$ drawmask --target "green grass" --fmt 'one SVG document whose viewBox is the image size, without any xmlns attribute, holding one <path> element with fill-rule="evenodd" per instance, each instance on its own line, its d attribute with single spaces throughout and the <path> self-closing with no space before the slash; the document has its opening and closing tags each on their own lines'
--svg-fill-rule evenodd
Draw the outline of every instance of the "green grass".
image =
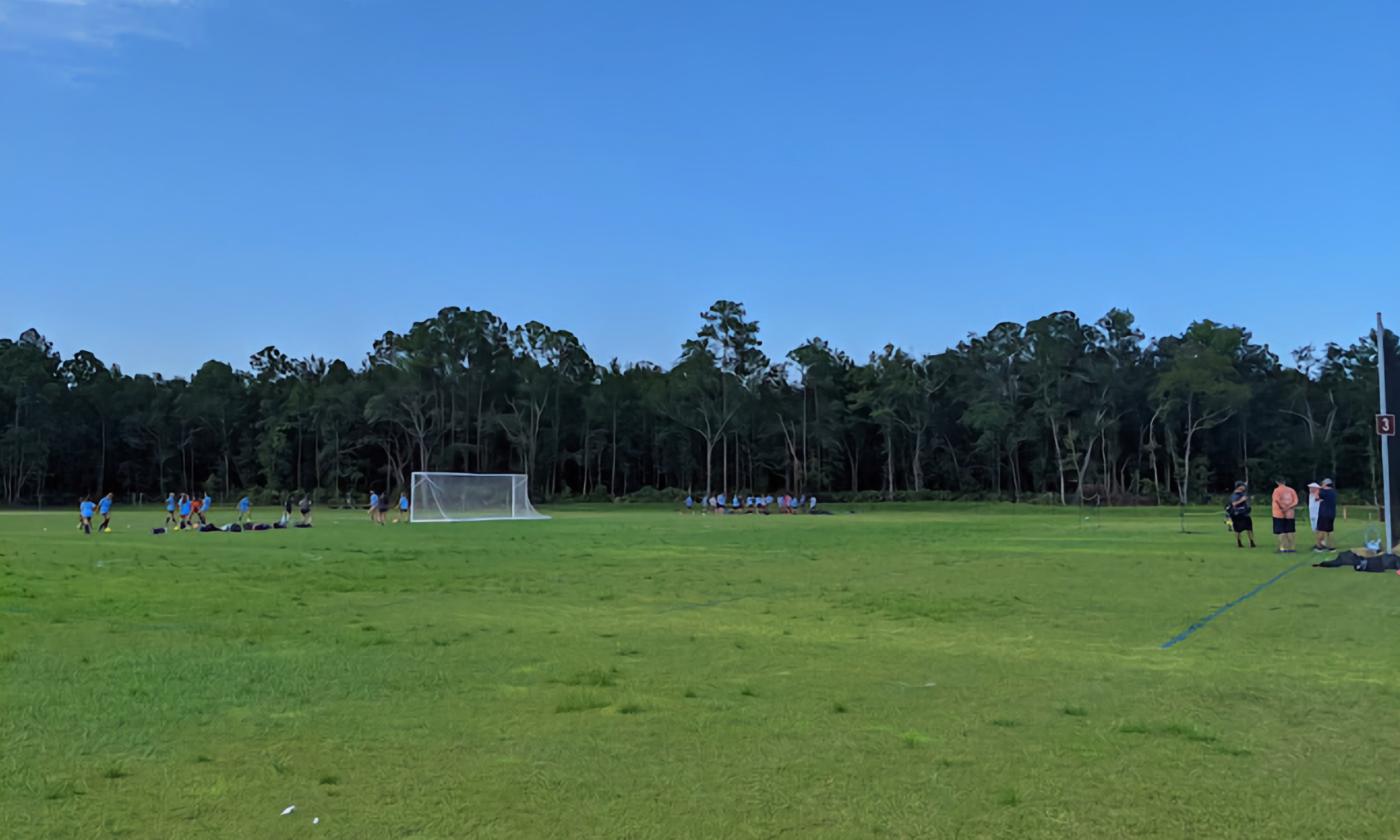
<svg viewBox="0 0 1400 840">
<path fill-rule="evenodd" d="M 1391 837 L 1400 823 L 1400 731 L 1391 720 L 1400 704 L 1400 578 L 1301 568 L 1168 651 L 1159 645 L 1201 617 L 1303 558 L 1237 550 L 1214 513 L 1195 513 L 1181 535 L 1175 511 L 1113 510 L 1084 521 L 1074 510 L 949 504 L 869 509 L 827 517 L 702 517 L 619 506 L 559 509 L 553 522 L 371 527 L 360 514 L 319 511 L 312 531 L 149 536 L 152 516 L 118 508 L 117 534 L 83 537 L 68 514 L 0 514 L 0 838 L 368 838 L 1057 837 Z M 1354 520 L 1339 535 L 1345 544 L 1362 536 Z"/>
</svg>

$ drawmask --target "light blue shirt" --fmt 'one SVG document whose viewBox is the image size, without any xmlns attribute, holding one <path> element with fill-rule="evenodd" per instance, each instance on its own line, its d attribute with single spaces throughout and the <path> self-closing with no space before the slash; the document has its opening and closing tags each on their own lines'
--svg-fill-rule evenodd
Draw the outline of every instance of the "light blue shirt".
<svg viewBox="0 0 1400 840">
<path fill-rule="evenodd" d="M 238 504 L 239 510 L 243 512 L 247 512 L 250 507 L 250 502 L 249 498 L 245 496 L 246 497 L 241 498 Z"/>
<path fill-rule="evenodd" d="M 206 511 L 212 507 L 212 497 L 207 494 L 203 497 L 202 503 L 202 509 Z"/>
<path fill-rule="evenodd" d="M 175 507 L 176 501 L 174 494 L 170 494 L 167 498 L 166 503 L 166 507 L 167 511 L 174 511 Z"/>
<path fill-rule="evenodd" d="M 400 498 L 399 503 L 400 510 L 405 511 L 409 510 L 409 502 L 406 496 L 401 494 Z"/>
<path fill-rule="evenodd" d="M 370 498 L 370 507 L 374 508 L 378 506 L 379 498 L 378 494 L 372 492 Z"/>
<path fill-rule="evenodd" d="M 94 511 L 94 504 L 90 501 L 83 501 L 80 505 L 80 513 L 83 518 L 91 518 Z"/>
<path fill-rule="evenodd" d="M 105 516 L 110 512 L 113 503 L 111 499 L 105 497 L 100 500 L 98 507 L 101 514 Z"/>
</svg>

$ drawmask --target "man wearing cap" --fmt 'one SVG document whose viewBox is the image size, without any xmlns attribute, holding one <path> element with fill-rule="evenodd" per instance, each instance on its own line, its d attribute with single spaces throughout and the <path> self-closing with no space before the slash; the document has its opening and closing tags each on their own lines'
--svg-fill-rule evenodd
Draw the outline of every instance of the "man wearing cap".
<svg viewBox="0 0 1400 840">
<path fill-rule="evenodd" d="M 1294 553 L 1296 542 L 1296 524 L 1295 520 L 1296 510 L 1299 501 L 1297 493 L 1287 485 L 1285 478 L 1280 477 L 1275 479 L 1276 486 L 1272 494 L 1271 501 L 1273 524 L 1273 531 L 1278 541 L 1278 553 Z"/>
<path fill-rule="evenodd" d="M 1246 482 L 1238 482 L 1227 507 L 1227 511 L 1237 542 L 1237 547 L 1243 548 L 1242 534 L 1248 536 L 1250 548 L 1256 548 L 1253 532 L 1253 524 Z"/>
<path fill-rule="evenodd" d="M 1331 536 L 1334 529 L 1337 497 L 1332 479 L 1326 478 L 1321 483 L 1318 493 L 1318 513 L 1314 528 L 1316 539 L 1314 551 L 1319 552 L 1325 552 L 1333 550 L 1331 543 Z"/>
</svg>

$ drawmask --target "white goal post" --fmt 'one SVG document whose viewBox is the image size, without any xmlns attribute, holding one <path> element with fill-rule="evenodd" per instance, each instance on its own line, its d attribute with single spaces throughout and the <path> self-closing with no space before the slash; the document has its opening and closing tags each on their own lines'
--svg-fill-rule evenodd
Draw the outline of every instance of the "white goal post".
<svg viewBox="0 0 1400 840">
<path fill-rule="evenodd" d="M 491 474 L 424 472 L 413 472 L 411 477 L 410 522 L 417 523 L 482 521 L 487 520 L 537 520 L 550 518 L 534 510 L 529 498 L 527 476 L 522 474 Z"/>
</svg>

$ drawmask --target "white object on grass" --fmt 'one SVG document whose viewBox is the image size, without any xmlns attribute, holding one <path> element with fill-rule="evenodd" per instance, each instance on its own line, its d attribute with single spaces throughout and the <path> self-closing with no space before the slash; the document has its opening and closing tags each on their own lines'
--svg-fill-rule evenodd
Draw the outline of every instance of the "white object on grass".
<svg viewBox="0 0 1400 840">
<path fill-rule="evenodd" d="M 284 816 L 288 815 L 294 812 L 296 808 L 295 804 L 290 805 L 281 812 L 281 815 Z"/>
<path fill-rule="evenodd" d="M 319 817 L 314 817 L 311 824 L 315 825 L 319 824 Z"/>
<path fill-rule="evenodd" d="M 537 520 L 550 518 L 537 512 L 530 503 L 528 476 L 521 474 L 483 474 L 428 472 L 415 472 L 411 475 L 410 523 L 439 522 L 459 522 L 493 520 Z"/>
</svg>

